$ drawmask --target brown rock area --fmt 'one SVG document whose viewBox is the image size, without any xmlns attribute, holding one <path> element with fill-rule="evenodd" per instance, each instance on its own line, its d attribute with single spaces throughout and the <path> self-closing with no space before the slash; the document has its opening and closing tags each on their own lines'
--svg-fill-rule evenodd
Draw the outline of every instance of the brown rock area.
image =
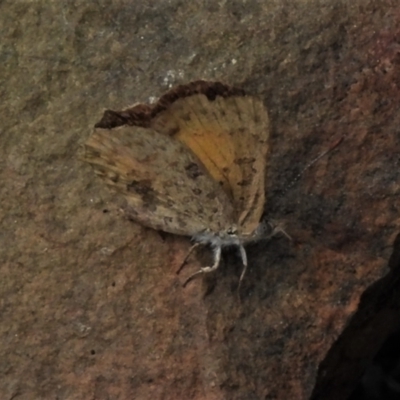
<svg viewBox="0 0 400 400">
<path fill-rule="evenodd" d="M 171 1 L 25 2 L 7 0 L 0 3 L 1 182 L 0 247 L 0 399 L 12 400 L 43 399 L 300 399 L 346 399 L 385 338 L 399 327 L 399 242 L 400 148 L 400 4 L 389 0 L 324 0 L 195 2 Z M 202 282 L 196 279 L 183 290 L 181 283 L 208 255 L 202 253 L 178 277 L 175 273 L 189 246 L 188 238 L 160 234 L 125 219 L 119 210 L 119 197 L 111 193 L 77 157 L 78 151 L 105 109 L 118 109 L 159 96 L 171 86 L 200 78 L 223 81 L 261 97 L 269 109 L 272 127 L 265 212 L 269 218 L 284 222 L 293 243 L 282 237 L 249 246 L 249 269 L 237 300 L 236 288 L 242 267 L 235 252 L 226 254 L 220 269 Z M 341 136 L 344 143 L 305 172 L 296 185 L 283 194 L 291 181 L 308 163 Z"/>
</svg>

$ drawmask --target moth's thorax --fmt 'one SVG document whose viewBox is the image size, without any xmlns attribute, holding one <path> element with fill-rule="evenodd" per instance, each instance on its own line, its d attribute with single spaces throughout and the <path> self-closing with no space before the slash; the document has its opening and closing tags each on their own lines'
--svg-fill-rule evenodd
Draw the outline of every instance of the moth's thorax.
<svg viewBox="0 0 400 400">
<path fill-rule="evenodd" d="M 195 242 L 210 245 L 214 247 L 240 246 L 241 244 L 245 244 L 249 242 L 253 242 L 270 236 L 273 229 L 271 229 L 271 225 L 263 221 L 262 221 L 252 233 L 248 234 L 243 234 L 236 226 L 232 226 L 225 230 L 218 232 L 212 232 L 211 230 L 207 230 L 194 234 L 192 238 Z"/>
<path fill-rule="evenodd" d="M 217 232 L 212 232 L 211 230 L 207 230 L 197 233 L 193 236 L 193 240 L 198 243 L 207 244 L 211 245 L 213 247 L 218 247 L 239 246 L 242 242 L 242 241 L 235 226 L 233 226 L 223 231 Z"/>
</svg>

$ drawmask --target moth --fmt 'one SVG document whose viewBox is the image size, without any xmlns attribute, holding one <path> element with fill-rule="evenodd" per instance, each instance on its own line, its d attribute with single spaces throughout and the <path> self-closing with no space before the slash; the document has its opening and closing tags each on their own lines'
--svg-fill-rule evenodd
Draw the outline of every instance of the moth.
<svg viewBox="0 0 400 400">
<path fill-rule="evenodd" d="M 173 88 L 165 94 L 153 105 L 138 104 L 121 111 L 107 110 L 84 145 L 84 160 L 93 166 L 95 173 L 103 179 L 107 185 L 121 193 L 126 201 L 125 211 L 129 217 L 147 227 L 178 235 L 190 236 L 194 243 L 182 264 L 181 269 L 194 249 L 201 245 L 211 246 L 214 261 L 211 266 L 203 267 L 188 278 L 185 284 L 198 275 L 212 272 L 219 267 L 223 247 L 238 247 L 243 265 L 239 285 L 243 278 L 248 262 L 244 244 L 261 236 L 264 230 L 260 220 L 264 209 L 266 160 L 268 152 L 269 122 L 267 110 L 260 99 L 245 94 L 243 90 L 220 83 L 199 80 Z"/>
</svg>

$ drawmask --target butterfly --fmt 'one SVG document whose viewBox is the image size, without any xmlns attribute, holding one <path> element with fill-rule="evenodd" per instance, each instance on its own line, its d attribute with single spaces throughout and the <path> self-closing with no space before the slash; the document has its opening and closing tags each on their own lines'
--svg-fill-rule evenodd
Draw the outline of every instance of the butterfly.
<svg viewBox="0 0 400 400">
<path fill-rule="evenodd" d="M 268 114 L 262 100 L 248 95 L 243 90 L 220 83 L 200 80 L 176 87 L 165 93 L 154 105 L 138 104 L 121 111 L 107 110 L 84 145 L 84 160 L 92 165 L 96 174 L 102 178 L 106 184 L 122 194 L 126 201 L 125 213 L 131 218 L 145 226 L 178 235 L 190 236 L 194 243 L 182 264 L 181 269 L 194 249 L 201 245 L 209 245 L 213 253 L 213 265 L 201 268 L 187 279 L 185 285 L 196 276 L 214 271 L 220 265 L 222 248 L 234 246 L 238 248 L 244 266 L 239 282 L 243 279 L 248 263 L 244 244 L 264 234 L 264 227 L 260 220 L 264 209 L 266 160 L 268 152 L 269 124 Z"/>
</svg>

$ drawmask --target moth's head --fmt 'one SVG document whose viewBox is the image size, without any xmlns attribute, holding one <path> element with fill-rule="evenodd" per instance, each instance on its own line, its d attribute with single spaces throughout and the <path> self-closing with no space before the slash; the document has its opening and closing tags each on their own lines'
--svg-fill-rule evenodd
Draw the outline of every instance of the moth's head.
<svg viewBox="0 0 400 400">
<path fill-rule="evenodd" d="M 221 242 L 222 247 L 223 246 L 238 245 L 240 244 L 239 233 L 238 229 L 236 225 L 231 225 L 231 226 L 224 230 L 218 233 L 217 235 Z"/>
<path fill-rule="evenodd" d="M 228 236 L 237 236 L 238 234 L 238 229 L 236 225 L 233 225 L 229 227 L 224 231 L 223 232 L 224 234 Z"/>
<path fill-rule="evenodd" d="M 292 242 L 292 238 L 286 233 L 285 228 L 285 224 L 283 221 L 267 220 L 262 220 L 259 224 L 255 230 L 251 233 L 247 235 L 240 235 L 242 242 L 247 243 L 256 241 L 261 240 L 269 239 L 276 236 L 280 234 L 286 236 Z"/>
</svg>

